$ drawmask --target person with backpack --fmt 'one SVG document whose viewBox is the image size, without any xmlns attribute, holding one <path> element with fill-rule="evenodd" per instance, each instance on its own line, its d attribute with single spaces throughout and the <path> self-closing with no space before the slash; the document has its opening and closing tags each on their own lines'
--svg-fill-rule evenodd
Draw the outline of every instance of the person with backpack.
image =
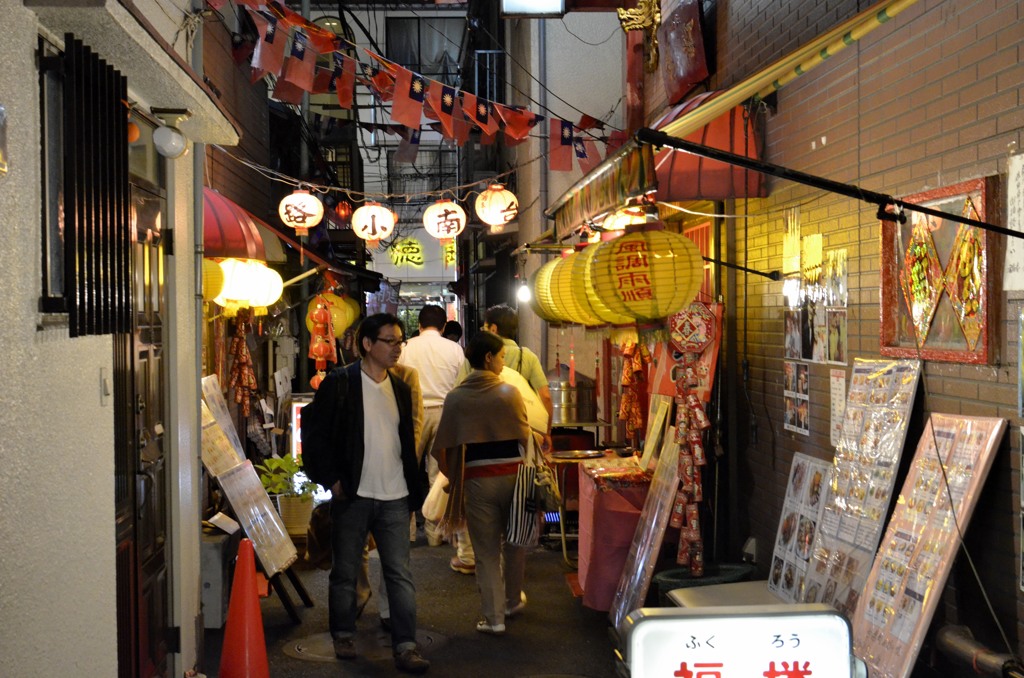
<svg viewBox="0 0 1024 678">
<path fill-rule="evenodd" d="M 392 314 L 377 314 L 367 317 L 358 328 L 356 339 L 361 358 L 348 366 L 337 368 L 322 382 L 307 413 L 304 407 L 302 428 L 304 467 L 311 480 L 331 489 L 332 551 L 333 563 L 329 579 L 329 626 L 337 658 L 348 660 L 356 658 L 355 636 L 357 612 L 356 585 L 368 536 L 372 532 L 379 554 L 388 594 L 392 643 L 396 668 L 407 673 L 425 673 L 431 665 L 420 653 L 416 641 L 416 595 L 410 569 L 409 513 L 421 505 L 425 495 L 416 453 L 413 398 L 409 385 L 388 370 L 398 361 L 404 341 L 402 322 Z"/>
</svg>

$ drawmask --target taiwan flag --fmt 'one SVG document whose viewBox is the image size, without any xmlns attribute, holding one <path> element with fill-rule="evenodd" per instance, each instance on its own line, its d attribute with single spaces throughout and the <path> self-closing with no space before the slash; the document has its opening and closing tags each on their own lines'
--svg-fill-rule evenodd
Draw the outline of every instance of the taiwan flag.
<svg viewBox="0 0 1024 678">
<path fill-rule="evenodd" d="M 436 81 L 431 81 L 428 89 L 426 101 L 430 109 L 434 111 L 443 129 L 443 136 L 450 139 L 455 137 L 453 117 L 457 102 L 457 91 L 452 87 Z"/>
<path fill-rule="evenodd" d="M 282 79 L 304 91 L 312 91 L 313 87 L 315 68 L 317 53 L 310 48 L 308 37 L 300 31 L 296 30 L 293 37 L 291 53 L 284 65 Z"/>
<path fill-rule="evenodd" d="M 515 141 L 525 140 L 534 126 L 542 120 L 543 116 L 538 115 L 520 106 L 505 106 L 498 104 L 494 104 L 495 111 L 504 123 L 506 136 Z"/>
<path fill-rule="evenodd" d="M 485 133 L 492 136 L 499 128 L 498 122 L 491 113 L 490 102 L 473 94 L 464 92 L 462 102 L 463 110 L 467 118 L 481 129 Z"/>
<path fill-rule="evenodd" d="M 413 129 L 420 129 L 424 99 L 426 91 L 426 80 L 420 75 L 402 67 L 398 67 L 395 82 L 395 93 L 391 113 L 392 121 Z"/>
<path fill-rule="evenodd" d="M 550 121 L 549 146 L 549 169 L 553 171 L 566 172 L 572 171 L 574 151 L 573 142 L 573 124 L 568 121 L 553 117 Z"/>
<path fill-rule="evenodd" d="M 573 145 L 576 157 L 580 167 L 584 174 L 589 174 L 602 160 L 599 154 L 596 144 L 592 139 L 581 136 L 577 136 L 574 141 Z"/>
<path fill-rule="evenodd" d="M 254 51 L 251 64 L 253 69 L 266 73 L 270 73 L 276 76 L 280 74 L 283 66 L 287 35 L 282 32 L 278 20 L 271 14 L 261 11 L 250 11 L 251 16 L 256 26 L 260 36 Z"/>
<path fill-rule="evenodd" d="M 344 109 L 351 109 L 353 105 L 356 65 L 356 61 L 338 52 L 333 52 L 334 69 L 332 75 L 332 80 L 339 104 Z"/>
</svg>

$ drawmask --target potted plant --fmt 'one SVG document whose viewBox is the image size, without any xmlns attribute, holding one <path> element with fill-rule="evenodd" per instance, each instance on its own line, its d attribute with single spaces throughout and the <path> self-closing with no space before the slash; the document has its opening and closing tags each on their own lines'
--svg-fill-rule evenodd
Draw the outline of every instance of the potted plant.
<svg viewBox="0 0 1024 678">
<path fill-rule="evenodd" d="M 305 536 L 313 508 L 313 494 L 318 486 L 303 475 L 298 475 L 302 470 L 301 457 L 296 458 L 291 455 L 280 457 L 269 457 L 256 466 L 262 484 L 267 493 L 276 499 L 279 513 L 290 536 Z"/>
</svg>

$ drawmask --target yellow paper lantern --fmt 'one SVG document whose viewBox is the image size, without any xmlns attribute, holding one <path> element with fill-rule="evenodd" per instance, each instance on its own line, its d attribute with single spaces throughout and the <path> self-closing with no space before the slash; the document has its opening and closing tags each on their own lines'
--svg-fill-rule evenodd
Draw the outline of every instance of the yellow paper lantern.
<svg viewBox="0 0 1024 678">
<path fill-rule="evenodd" d="M 600 244 L 591 261 L 591 273 L 596 294 L 613 312 L 630 316 L 642 323 L 653 323 L 687 307 L 699 291 L 703 278 L 703 261 L 699 249 L 690 239 L 680 234 L 665 230 L 662 222 L 653 222 L 636 230 L 629 229 L 625 235 L 614 240 Z"/>
<path fill-rule="evenodd" d="M 578 304 L 605 324 L 618 325 L 628 325 L 634 323 L 634 318 L 628 315 L 612 311 L 601 299 L 597 294 L 592 280 L 592 260 L 601 243 L 596 243 L 586 247 L 573 261 L 571 265 L 572 294 Z"/>
<path fill-rule="evenodd" d="M 560 261 L 556 259 L 548 262 L 535 271 L 531 279 L 530 284 L 532 291 L 531 307 L 540 318 L 549 322 L 561 322 L 554 307 L 551 286 L 551 276 L 554 268 Z"/>
<path fill-rule="evenodd" d="M 445 243 L 449 242 L 463 232 L 467 222 L 466 213 L 458 204 L 450 200 L 440 200 L 426 208 L 423 217 L 423 225 L 428 234 Z"/>
<path fill-rule="evenodd" d="M 555 307 L 560 317 L 567 322 L 594 327 L 603 324 L 601 319 L 592 313 L 589 308 L 585 308 L 579 304 L 573 290 L 572 268 L 575 262 L 581 255 L 577 252 L 572 252 L 559 259 L 551 274 L 551 289 Z"/>
<path fill-rule="evenodd" d="M 376 248 L 379 241 L 389 236 L 394 230 L 396 219 L 392 211 L 378 203 L 369 202 L 354 211 L 352 218 L 352 229 L 357 236 L 367 241 L 367 245 L 372 248 Z"/>
<path fill-rule="evenodd" d="M 481 221 L 493 227 L 501 227 L 517 218 L 518 214 L 518 202 L 515 195 L 500 184 L 495 183 L 491 185 L 478 196 L 474 205 L 476 213 Z"/>
<path fill-rule="evenodd" d="M 202 293 L 204 301 L 212 301 L 220 295 L 224 285 L 224 274 L 222 268 L 216 260 L 204 257 L 203 264 Z"/>
<path fill-rule="evenodd" d="M 354 298 L 346 295 L 342 297 L 344 304 L 348 306 L 350 310 L 349 314 L 350 320 L 349 327 L 361 317 L 362 310 L 358 301 Z"/>
<path fill-rule="evenodd" d="M 638 206 L 633 206 L 620 209 L 612 213 L 605 218 L 602 224 L 603 230 L 610 231 L 620 231 L 625 230 L 628 226 L 645 224 L 647 221 L 647 217 L 642 207 Z"/>
<path fill-rule="evenodd" d="M 285 225 L 295 229 L 298 236 L 307 235 L 308 229 L 315 226 L 323 219 L 324 209 L 322 202 L 314 195 L 305 190 L 299 189 L 284 197 L 279 204 L 279 217 Z"/>
<path fill-rule="evenodd" d="M 321 299 L 327 302 L 333 327 L 333 333 L 336 338 L 340 338 L 346 330 L 358 316 L 352 314 L 351 306 L 341 297 L 328 291 L 312 298 L 307 305 L 306 325 L 308 332 L 313 333 L 314 324 L 311 316 Z"/>
</svg>

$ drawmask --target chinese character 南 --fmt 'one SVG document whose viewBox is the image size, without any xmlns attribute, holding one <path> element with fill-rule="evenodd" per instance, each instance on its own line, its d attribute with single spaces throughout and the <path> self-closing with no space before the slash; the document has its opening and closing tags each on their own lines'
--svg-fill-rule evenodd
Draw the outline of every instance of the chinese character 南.
<svg viewBox="0 0 1024 678">
<path fill-rule="evenodd" d="M 693 664 L 693 670 L 689 669 L 687 662 L 682 662 L 679 669 L 673 673 L 673 678 L 722 678 L 722 674 L 721 670 L 725 665 L 721 663 L 703 663 L 697 662 Z"/>
<path fill-rule="evenodd" d="M 809 662 L 804 661 L 802 669 L 799 665 L 800 662 L 794 661 L 791 667 L 789 662 L 781 662 L 782 668 L 776 668 L 776 661 L 770 662 L 768 670 L 764 671 L 762 675 L 766 678 L 806 678 L 813 675 L 813 671 L 809 668 Z"/>
<path fill-rule="evenodd" d="M 436 225 L 438 234 L 443 236 L 446 235 L 458 234 L 461 230 L 463 226 L 462 222 L 458 215 L 458 211 L 445 209 L 440 214 Z"/>
</svg>

